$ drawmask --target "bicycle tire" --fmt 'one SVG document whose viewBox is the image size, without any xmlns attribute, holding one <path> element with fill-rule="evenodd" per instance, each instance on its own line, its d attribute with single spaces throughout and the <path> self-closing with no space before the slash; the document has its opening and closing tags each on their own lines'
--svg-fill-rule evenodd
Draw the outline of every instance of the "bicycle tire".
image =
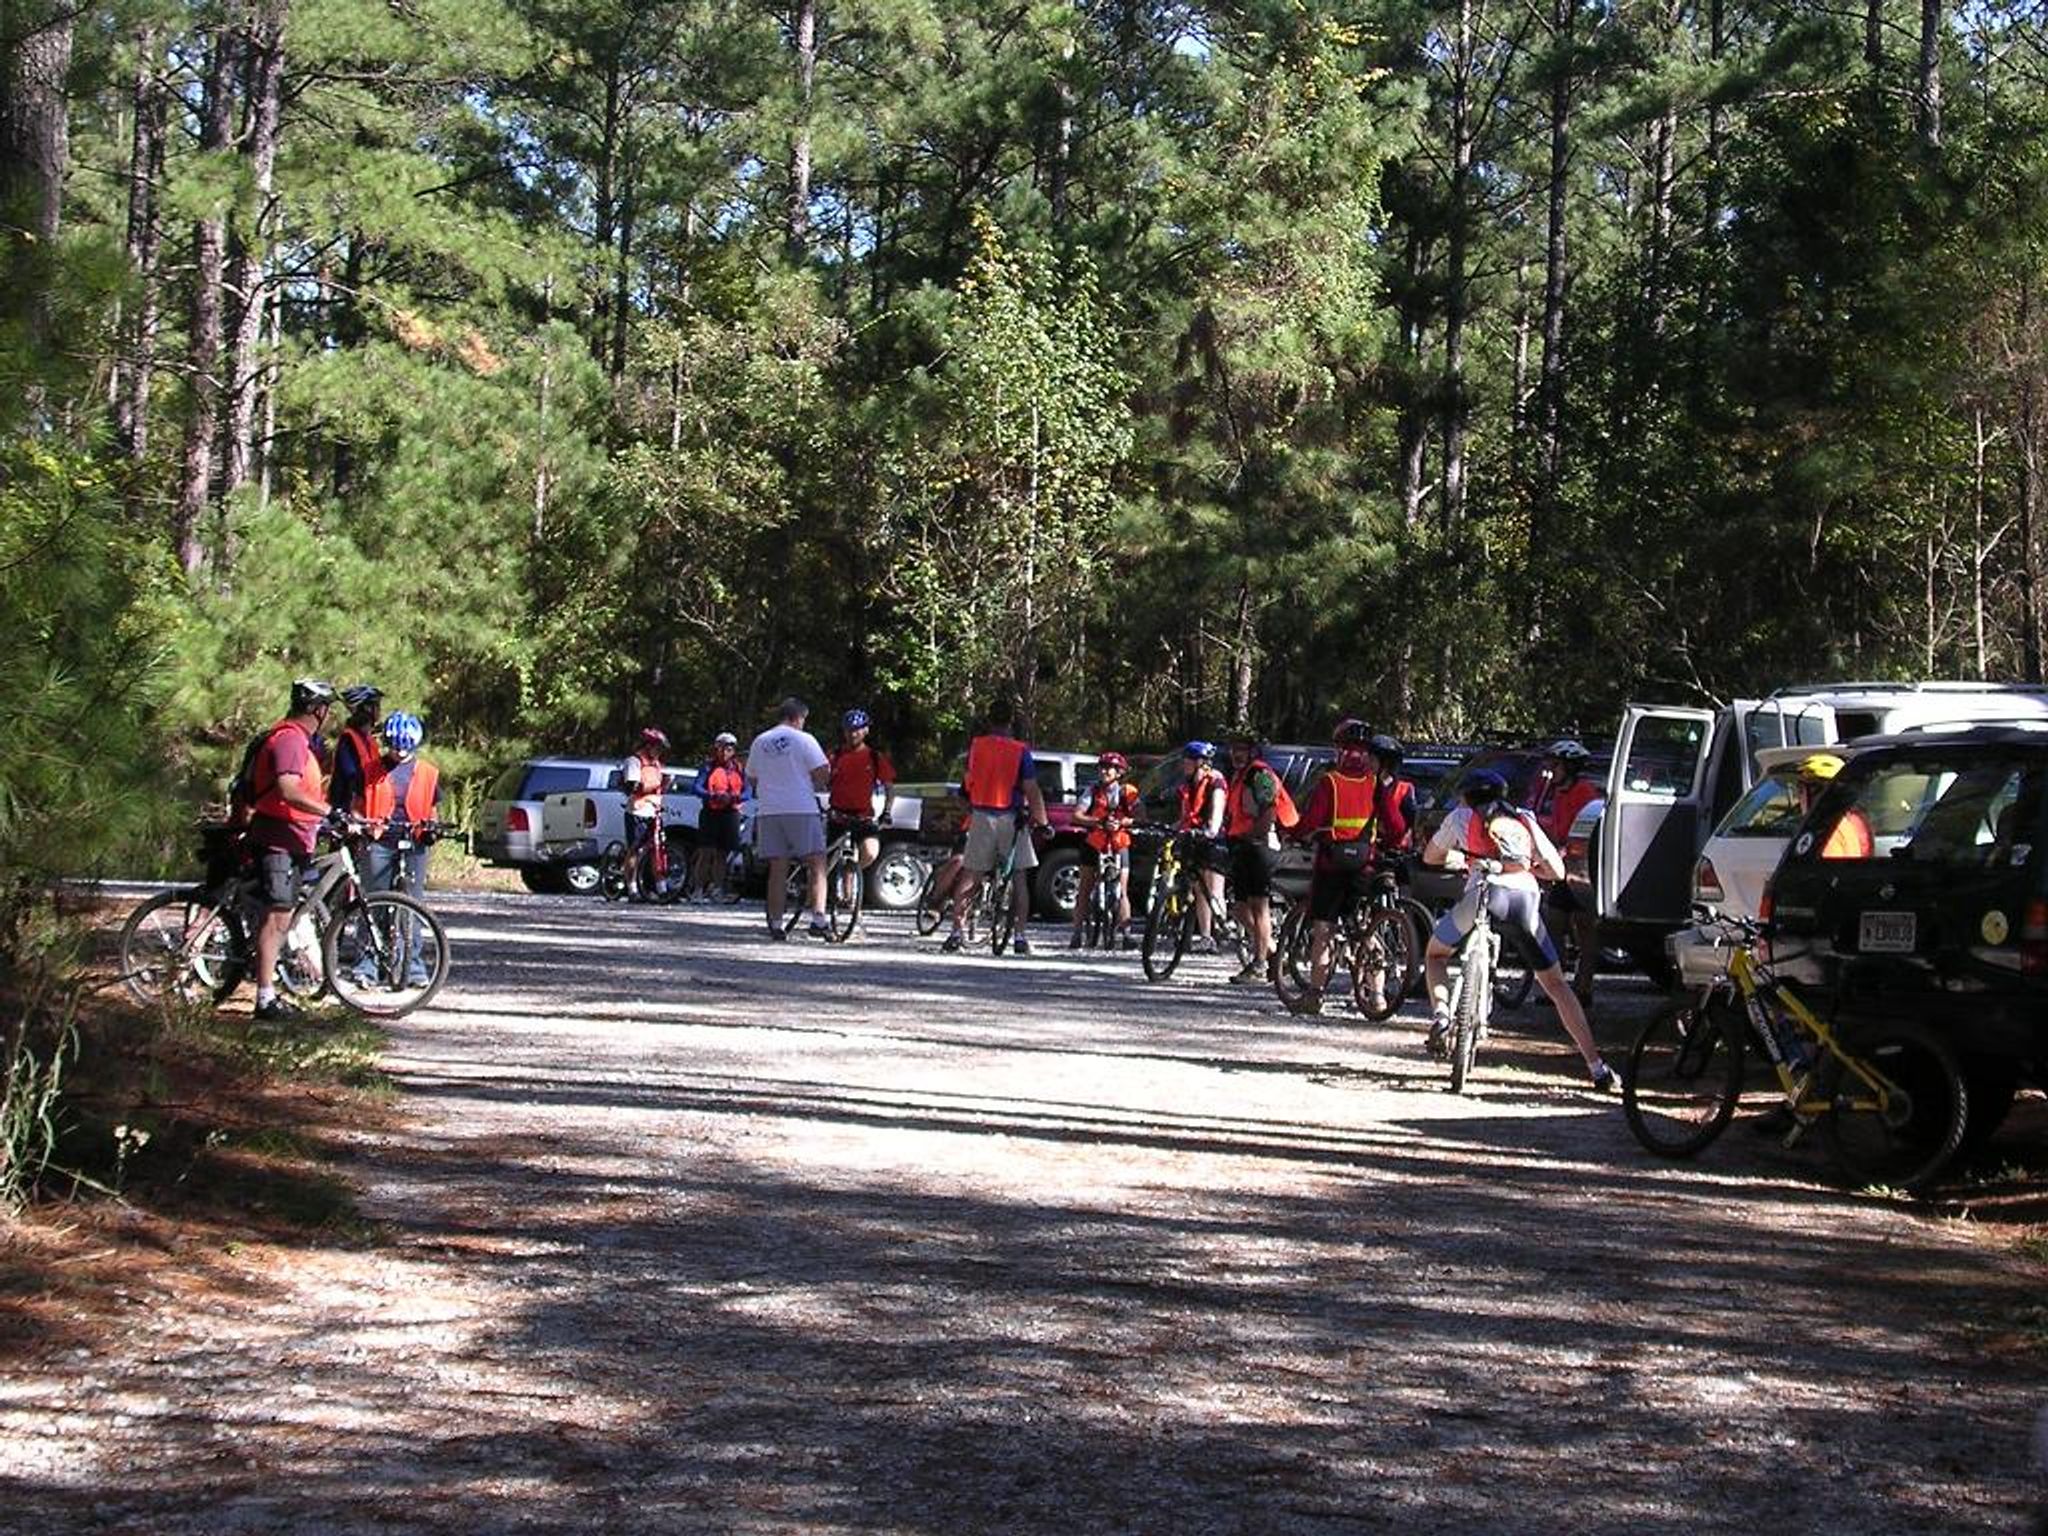
<svg viewBox="0 0 2048 1536">
<path fill-rule="evenodd" d="M 1465 945 L 1466 974 L 1459 988 L 1457 1006 L 1453 1014 L 1450 1059 L 1450 1089 L 1455 1094 L 1462 1094 L 1470 1077 L 1480 1036 L 1485 1027 L 1492 986 L 1490 971 L 1491 950 L 1488 931 L 1476 928 Z"/>
<path fill-rule="evenodd" d="M 409 1014 L 432 999 L 445 981 L 449 964 L 449 946 L 439 917 L 417 899 L 387 891 L 370 892 L 339 910 L 327 927 L 321 946 L 328 982 L 338 1002 L 367 1017 L 394 1018 Z M 426 980 L 416 985 L 411 981 L 410 932 L 415 923 L 422 929 L 420 969 L 425 972 Z M 401 966 L 400 945 L 408 949 Z M 369 965 L 367 979 L 361 968 Z"/>
<path fill-rule="evenodd" d="M 786 934 L 794 931 L 808 909 L 809 893 L 807 865 L 800 859 L 792 859 L 785 875 L 783 888 L 784 904 L 783 930 Z"/>
<path fill-rule="evenodd" d="M 861 914 L 866 881 L 856 849 L 833 861 L 827 871 L 827 906 L 828 942 L 843 943 L 849 940 L 857 929 Z"/>
<path fill-rule="evenodd" d="M 1857 1187 L 1884 1186 L 1921 1194 L 1936 1181 L 1961 1145 L 1968 1125 L 1968 1087 L 1954 1052 L 1938 1035 L 1908 1020 L 1895 1020 L 1867 1026 L 1844 1039 L 1843 1047 L 1904 1092 L 1905 1102 L 1882 1111 L 1865 1103 L 1871 1090 L 1838 1056 L 1831 1056 L 1816 1087 L 1832 1105 L 1825 1118 L 1828 1143 L 1836 1165 Z"/>
<path fill-rule="evenodd" d="M 939 884 L 941 871 L 948 866 L 941 864 L 928 869 L 920 893 L 914 919 L 916 933 L 921 937 L 929 937 L 936 933 L 946 917 L 951 899 L 940 900 Z"/>
<path fill-rule="evenodd" d="M 1728 1126 L 1740 1101 L 1748 1030 L 1746 1016 L 1732 1005 L 1725 992 L 1703 990 L 1664 1007 L 1641 1027 L 1628 1051 L 1622 1085 L 1623 1110 L 1631 1132 L 1646 1150 L 1666 1158 L 1690 1158 L 1712 1144 Z"/>
<path fill-rule="evenodd" d="M 1156 881 L 1152 900 L 1148 907 L 1140 945 L 1141 964 L 1147 980 L 1161 982 L 1170 978 L 1184 953 L 1185 941 L 1181 933 L 1183 913 L 1175 899 L 1174 884 L 1163 876 Z"/>
<path fill-rule="evenodd" d="M 626 866 L 626 853 L 623 845 L 615 841 L 607 846 L 600 857 L 598 891 L 607 902 L 616 902 L 625 898 L 627 891 Z"/>
<path fill-rule="evenodd" d="M 1424 985 L 1423 960 L 1428 943 L 1434 932 L 1436 917 L 1426 905 L 1413 897 L 1401 897 L 1396 906 L 1407 917 L 1412 931 L 1412 953 L 1414 960 L 1408 984 L 1404 991 L 1404 999 L 1420 995 Z"/>
<path fill-rule="evenodd" d="M 992 954 L 999 956 L 1009 947 L 1015 920 L 1013 880 L 989 876 L 984 888 L 989 942 Z"/>
<path fill-rule="evenodd" d="M 1371 911 L 1353 948 L 1352 980 L 1354 1005 L 1367 1020 L 1378 1023 L 1392 1016 L 1399 1008 L 1408 988 L 1415 958 L 1412 949 L 1412 932 L 1405 915 L 1393 908 L 1383 907 Z M 1374 983 L 1378 983 L 1378 1002 L 1374 1002 Z"/>
<path fill-rule="evenodd" d="M 197 888 L 160 892 L 134 909 L 120 933 L 119 948 L 122 983 L 133 999 L 145 1005 L 157 1005 L 174 996 L 187 1003 L 223 1002 L 243 980 L 251 960 L 240 922 L 229 905 L 218 909 L 208 906 Z M 205 925 L 197 949 L 191 948 L 195 923 Z"/>
<path fill-rule="evenodd" d="M 1293 1009 L 1306 994 L 1310 983 L 1310 948 L 1312 941 L 1312 925 L 1308 922 L 1308 904 L 1303 903 L 1291 908 L 1283 922 L 1274 931 L 1274 945 L 1269 974 L 1276 995 L 1283 1006 Z"/>
<path fill-rule="evenodd" d="M 1495 1006 L 1518 1009 L 1526 1003 L 1534 990 L 1535 973 L 1510 936 L 1504 934 L 1499 962 L 1492 966 L 1492 981 Z"/>
</svg>

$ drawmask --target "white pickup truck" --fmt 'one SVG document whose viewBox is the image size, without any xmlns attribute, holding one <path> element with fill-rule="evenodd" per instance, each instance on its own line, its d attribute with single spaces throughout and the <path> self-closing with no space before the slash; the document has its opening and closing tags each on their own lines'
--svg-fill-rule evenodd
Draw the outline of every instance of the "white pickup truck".
<svg viewBox="0 0 2048 1536">
<path fill-rule="evenodd" d="M 624 844 L 626 795 L 616 772 L 606 787 L 557 793 L 543 798 L 540 841 L 543 854 L 553 864 L 595 863 L 612 843 Z M 884 850 L 869 873 L 868 905 L 886 910 L 906 910 L 916 904 L 927 868 L 916 841 L 924 804 L 916 796 L 897 794 L 888 800 L 889 824 L 883 831 Z M 676 852 L 693 850 L 704 801 L 691 790 L 698 775 L 695 767 L 664 768 L 663 829 Z M 742 805 L 740 834 L 748 882 L 759 877 L 752 858 L 753 801 L 750 796 Z"/>
</svg>

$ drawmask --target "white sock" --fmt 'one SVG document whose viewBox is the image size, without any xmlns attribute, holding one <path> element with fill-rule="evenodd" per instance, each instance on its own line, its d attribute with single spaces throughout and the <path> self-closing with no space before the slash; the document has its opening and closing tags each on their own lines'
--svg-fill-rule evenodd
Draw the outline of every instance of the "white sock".
<svg viewBox="0 0 2048 1536">
<path fill-rule="evenodd" d="M 257 1006 L 261 1007 L 275 1001 L 277 995 L 274 987 L 258 989 L 256 999 Z"/>
</svg>

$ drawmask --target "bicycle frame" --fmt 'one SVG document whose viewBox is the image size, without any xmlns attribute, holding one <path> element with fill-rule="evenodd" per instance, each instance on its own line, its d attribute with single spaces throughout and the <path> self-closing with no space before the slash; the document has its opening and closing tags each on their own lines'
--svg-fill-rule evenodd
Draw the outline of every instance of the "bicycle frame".
<svg viewBox="0 0 2048 1536">
<path fill-rule="evenodd" d="M 1845 1048 L 1833 1028 L 1802 1001 L 1788 983 L 1778 980 L 1766 964 L 1756 957 L 1754 942 L 1744 929 L 1746 941 L 1732 946 L 1726 987 L 1741 1001 L 1752 1035 L 1760 1041 L 1778 1079 L 1788 1109 L 1803 1121 L 1814 1121 L 1838 1107 L 1887 1113 L 1901 1089 L 1857 1054 Z M 1812 1095 L 1821 1062 L 1831 1055 L 1875 1096 L 1821 1104 Z M 1788 1061 L 1777 1030 L 1771 1027 L 1773 1015 L 1786 1020 L 1815 1044 L 1813 1059 L 1801 1068 Z"/>
</svg>

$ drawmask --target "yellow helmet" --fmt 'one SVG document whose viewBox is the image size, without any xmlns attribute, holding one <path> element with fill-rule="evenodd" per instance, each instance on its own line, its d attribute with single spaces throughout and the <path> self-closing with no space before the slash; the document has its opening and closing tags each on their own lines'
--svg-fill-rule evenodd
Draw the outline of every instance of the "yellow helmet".
<svg viewBox="0 0 2048 1536">
<path fill-rule="evenodd" d="M 1829 752 L 1820 752 L 1809 756 L 1799 762 L 1795 773 L 1802 783 L 1817 784 L 1824 783 L 1835 778 L 1846 765 L 1845 760 L 1839 755 Z"/>
</svg>

